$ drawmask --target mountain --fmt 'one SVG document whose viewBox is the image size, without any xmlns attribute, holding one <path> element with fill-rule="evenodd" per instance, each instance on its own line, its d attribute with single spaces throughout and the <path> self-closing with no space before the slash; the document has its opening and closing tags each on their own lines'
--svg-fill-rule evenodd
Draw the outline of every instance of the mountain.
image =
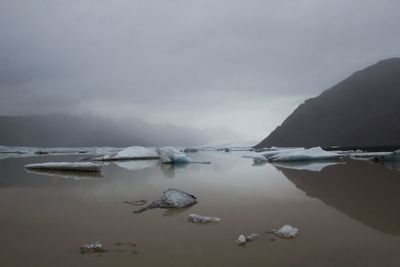
<svg viewBox="0 0 400 267">
<path fill-rule="evenodd" d="M 69 147 L 88 146 L 113 146 L 122 147 L 134 145 L 151 146 L 180 145 L 184 146 L 201 145 L 215 141 L 215 132 L 207 132 L 203 130 L 180 126 L 151 124 L 139 120 L 119 121 L 92 115 L 66 115 L 51 115 L 17 116 L 0 116 L 0 145 L 17 146 Z"/>
<path fill-rule="evenodd" d="M 306 147 L 319 146 L 325 147 L 336 146 L 383 146 L 400 145 L 400 125 L 399 121 L 400 109 L 400 57 L 385 60 L 353 74 L 348 78 L 324 92 L 317 97 L 309 99 L 302 104 L 278 127 L 266 138 L 256 146 L 257 148 L 275 146 L 302 146 Z"/>
</svg>

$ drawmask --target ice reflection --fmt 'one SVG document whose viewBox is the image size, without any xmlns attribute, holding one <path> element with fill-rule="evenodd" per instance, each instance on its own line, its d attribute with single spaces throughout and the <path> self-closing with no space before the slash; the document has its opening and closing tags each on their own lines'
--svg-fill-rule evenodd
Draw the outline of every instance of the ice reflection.
<svg viewBox="0 0 400 267">
<path fill-rule="evenodd" d="M 76 181 L 89 179 L 98 178 L 102 178 L 102 177 L 101 173 L 93 172 L 86 172 L 66 171 L 59 171 L 39 170 L 26 170 L 27 173 L 50 176 L 63 178 L 68 179 L 76 180 Z"/>
<path fill-rule="evenodd" d="M 122 168 L 129 170 L 139 170 L 149 168 L 153 168 L 158 166 L 159 164 L 159 160 L 134 160 L 130 161 L 124 161 L 114 162 L 114 164 Z"/>
<path fill-rule="evenodd" d="M 339 161 L 330 162 L 322 161 L 318 162 L 312 161 L 308 161 L 306 162 L 274 162 L 273 164 L 275 167 L 289 169 L 300 170 L 304 170 L 316 172 L 320 172 L 325 168 L 329 166 L 333 166 L 339 164 L 345 164 L 345 162 L 337 162 Z"/>
</svg>

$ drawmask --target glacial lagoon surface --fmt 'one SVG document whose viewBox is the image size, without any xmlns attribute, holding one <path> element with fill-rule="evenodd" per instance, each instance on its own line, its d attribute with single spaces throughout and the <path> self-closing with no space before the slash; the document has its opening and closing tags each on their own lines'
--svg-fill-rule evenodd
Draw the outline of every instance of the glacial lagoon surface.
<svg viewBox="0 0 400 267">
<path fill-rule="evenodd" d="M 54 161 L 75 161 L 83 156 L 49 156 L 0 159 L 0 266 L 224 266 L 400 266 L 400 172 L 398 166 L 348 159 L 311 166 L 295 164 L 253 164 L 252 159 L 244 158 L 237 152 L 200 152 L 188 154 L 196 161 L 211 161 L 211 164 L 161 165 L 158 160 L 105 162 L 101 174 L 28 171 L 23 168 L 27 164 Z M 120 202 L 144 200 L 149 202 L 159 199 L 163 191 L 170 188 L 182 190 L 197 197 L 198 203 L 185 209 L 151 209 L 139 214 L 132 213 L 140 207 Z M 300 229 L 295 239 L 281 239 L 267 231 L 288 224 Z M 220 222 L 205 224 L 195 224 L 188 221 L 188 217 L 191 213 L 222 218 Z M 96 241 L 102 242 L 104 251 L 97 253 L 80 253 L 80 245 Z M 243 246 L 238 246 L 235 241 L 240 234 L 249 235 L 257 232 L 259 237 Z"/>
</svg>

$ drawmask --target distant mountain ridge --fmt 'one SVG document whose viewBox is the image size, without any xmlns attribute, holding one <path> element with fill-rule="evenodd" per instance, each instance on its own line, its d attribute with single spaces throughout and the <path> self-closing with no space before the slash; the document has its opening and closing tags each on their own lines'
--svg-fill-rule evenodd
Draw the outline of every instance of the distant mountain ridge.
<svg viewBox="0 0 400 267">
<path fill-rule="evenodd" d="M 201 145 L 214 141 L 214 137 L 215 133 L 192 128 L 172 125 L 160 125 L 150 124 L 139 120 L 119 121 L 91 115 L 70 115 L 59 114 L 55 115 L 12 116 L 0 116 L 0 145 L 13 146 L 71 147 L 88 146 L 111 146 L 122 147 L 135 145 L 150 146 L 177 145 L 187 146 L 192 145 Z"/>
<path fill-rule="evenodd" d="M 325 147 L 336 146 L 383 146 L 400 145 L 400 58 L 391 58 L 377 63 L 353 74 L 348 78 L 314 98 L 308 99 L 302 104 L 279 126 L 267 137 L 256 146 L 257 148 L 275 146 L 302 146 L 306 147 L 319 146 Z"/>
</svg>

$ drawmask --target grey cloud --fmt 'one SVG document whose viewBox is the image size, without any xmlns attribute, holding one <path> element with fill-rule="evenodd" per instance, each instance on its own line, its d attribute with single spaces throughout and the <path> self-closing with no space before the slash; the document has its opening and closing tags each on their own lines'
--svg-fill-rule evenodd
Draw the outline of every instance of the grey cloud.
<svg viewBox="0 0 400 267">
<path fill-rule="evenodd" d="M 135 116 L 158 122 L 205 127 L 219 125 L 260 138 L 275 127 L 295 106 L 308 97 L 318 94 L 355 71 L 382 59 L 399 55 L 400 39 L 398 33 L 400 1 L 392 0 L 374 1 L 370 0 L 344 1 L 305 0 L 293 1 L 179 1 L 77 0 L 63 1 L 3 0 L 0 4 L 0 110 L 0 114 L 28 114 L 61 112 L 97 112 L 114 116 Z"/>
</svg>

